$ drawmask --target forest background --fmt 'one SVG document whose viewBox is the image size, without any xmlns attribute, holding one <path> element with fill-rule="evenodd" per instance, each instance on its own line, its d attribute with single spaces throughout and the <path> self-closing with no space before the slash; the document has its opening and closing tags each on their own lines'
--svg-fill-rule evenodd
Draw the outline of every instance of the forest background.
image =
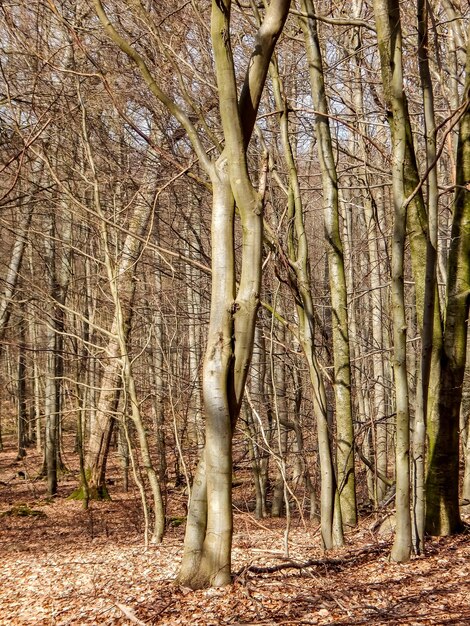
<svg viewBox="0 0 470 626">
<path fill-rule="evenodd" d="M 1 136 L 0 222 L 2 230 L 0 316 L 1 434 L 4 520 L 26 524 L 38 509 L 49 517 L 63 494 L 73 499 L 61 504 L 89 528 L 90 511 L 111 511 L 117 498 L 139 514 L 140 542 L 150 551 L 176 533 L 183 556 L 175 574 L 181 589 L 219 588 L 233 582 L 234 513 L 247 516 L 257 529 L 277 528 L 283 558 L 292 564 L 292 536 L 308 562 L 308 544 L 344 555 L 371 520 L 389 519 L 394 544 L 379 548 L 401 564 L 436 549 L 433 537 L 465 536 L 470 503 L 468 320 L 470 297 L 470 8 L 462 0 L 317 2 L 184 2 L 170 9 L 155 2 L 56 2 L 52 0 L 1 4 L 0 132 Z M 185 528 L 184 546 L 180 542 L 179 524 Z"/>
</svg>

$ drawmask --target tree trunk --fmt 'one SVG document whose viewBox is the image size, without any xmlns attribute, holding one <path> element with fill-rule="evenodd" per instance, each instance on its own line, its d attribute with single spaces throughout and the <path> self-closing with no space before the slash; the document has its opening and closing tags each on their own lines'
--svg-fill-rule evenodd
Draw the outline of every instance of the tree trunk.
<svg viewBox="0 0 470 626">
<path fill-rule="evenodd" d="M 26 214 L 22 216 L 18 229 L 17 236 L 11 254 L 6 277 L 4 290 L 0 298 L 0 340 L 3 336 L 10 317 L 13 296 L 15 292 L 24 251 L 27 240 L 27 235 L 35 205 L 31 202 Z"/>
<path fill-rule="evenodd" d="M 434 378 L 433 384 L 438 383 L 436 374 L 439 370 L 437 360 L 440 337 L 440 315 L 435 316 L 439 311 L 437 288 L 437 263 L 438 215 L 438 178 L 437 165 L 432 166 L 436 159 L 436 138 L 433 90 L 428 55 L 428 8 L 426 0 L 418 0 L 418 52 L 421 86 L 423 94 L 427 168 L 431 168 L 427 182 L 427 200 L 428 218 L 425 283 L 422 322 L 422 334 L 421 361 L 417 387 L 417 397 L 413 433 L 412 463 L 413 473 L 413 497 L 414 545 L 416 554 L 422 553 L 424 546 L 425 514 L 425 457 L 426 425 L 428 409 L 428 395 L 431 372 Z M 436 323 L 436 332 L 433 330 Z"/>
<path fill-rule="evenodd" d="M 470 44 L 467 49 L 466 79 L 463 100 L 466 104 L 460 121 L 457 157 L 457 170 L 451 238 L 447 273 L 448 277 L 444 337 L 440 358 L 441 372 L 441 382 L 437 391 L 438 419 L 433 432 L 434 436 L 429 443 L 429 458 L 426 488 L 427 503 L 426 514 L 426 531 L 434 535 L 449 535 L 460 531 L 462 527 L 460 516 L 458 495 L 459 483 L 459 418 L 466 358 L 470 296 L 470 196 L 467 183 L 470 179 Z"/>
<path fill-rule="evenodd" d="M 337 471 L 337 479 L 343 523 L 354 527 L 357 522 L 357 510 L 355 484 L 354 453 L 354 435 L 352 414 L 350 356 L 346 282 L 344 268 L 343 249 L 339 226 L 339 212 L 337 175 L 329 124 L 327 99 L 325 91 L 322 56 L 317 31 L 317 22 L 314 16 L 316 11 L 313 0 L 302 0 L 301 4 L 302 12 L 308 14 L 310 18 L 302 18 L 301 23 L 306 44 L 307 59 L 309 64 L 311 91 L 314 109 L 319 113 L 316 117 L 316 132 L 322 181 L 325 231 L 327 246 L 330 291 L 331 295 L 335 401 L 337 445 L 336 453 Z"/>
<path fill-rule="evenodd" d="M 370 282 L 370 291 L 367 298 L 366 312 L 373 341 L 372 368 L 373 376 L 371 397 L 369 404 L 364 400 L 365 413 L 374 415 L 373 419 L 365 419 L 365 423 L 371 423 L 371 436 L 365 433 L 366 457 L 370 459 L 375 455 L 375 472 L 367 468 L 369 491 L 376 506 L 382 501 L 386 493 L 387 485 L 379 476 L 387 476 L 387 433 L 386 382 L 384 364 L 384 344 L 383 340 L 385 321 L 383 266 L 388 257 L 384 236 L 385 224 L 380 225 L 377 211 L 374 211 L 372 192 L 369 188 L 371 177 L 367 164 L 369 156 L 367 138 L 370 132 L 364 120 L 363 58 L 363 43 L 361 35 L 361 28 L 356 28 L 352 34 L 351 53 L 354 59 L 354 90 L 353 95 L 357 118 L 356 123 L 362 133 L 358 139 L 360 157 L 365 163 L 358 182 L 365 184 L 365 189 L 362 195 L 363 220 L 367 235 L 367 271 Z M 360 2 L 354 1 L 354 16 L 360 18 Z"/>
<path fill-rule="evenodd" d="M 26 446 L 28 442 L 27 425 L 28 418 L 27 405 L 27 393 L 26 354 L 26 322 L 24 318 L 24 307 L 21 307 L 20 313 L 21 317 L 19 321 L 18 359 L 18 375 L 17 379 L 18 383 L 17 400 L 18 407 L 17 412 L 18 436 L 18 450 L 17 459 L 19 460 L 26 456 Z"/>
<path fill-rule="evenodd" d="M 266 11 L 265 18 L 255 38 L 255 46 L 238 103 L 235 71 L 230 38 L 230 0 L 212 0 L 211 31 L 219 99 L 219 106 L 225 145 L 224 151 L 215 163 L 209 160 L 193 125 L 183 110 L 162 91 L 139 53 L 120 36 L 107 17 L 100 0 L 95 0 L 94 4 L 105 30 L 113 40 L 137 65 L 150 90 L 169 110 L 185 128 L 202 165 L 211 178 L 213 195 L 212 232 L 212 294 L 208 338 L 203 368 L 203 398 L 206 421 L 206 443 L 192 490 L 182 566 L 178 578 L 181 584 L 193 587 L 220 586 L 230 582 L 232 525 L 231 495 L 232 477 L 232 434 L 239 413 L 253 348 L 255 324 L 261 285 L 263 186 L 263 176 L 261 193 L 256 192 L 250 180 L 246 152 L 253 129 L 272 53 L 287 16 L 290 4 L 289 0 L 273 0 Z M 239 211 L 243 235 L 239 287 L 235 294 L 234 219 L 235 203 Z M 136 9 L 145 21 L 149 17 L 141 5 Z"/>
<path fill-rule="evenodd" d="M 397 528 L 391 554 L 393 560 L 400 562 L 409 560 L 411 553 L 410 487 L 409 430 L 410 426 L 406 353 L 406 324 L 404 290 L 404 254 L 406 230 L 405 177 L 404 171 L 407 139 L 407 114 L 405 97 L 403 91 L 402 58 L 402 41 L 399 6 L 398 0 L 374 0 L 374 6 L 379 45 L 384 62 L 382 67 L 383 75 L 388 77 L 384 83 L 391 109 L 392 153 L 392 180 L 394 215 L 392 250 L 392 275 L 391 279 L 393 342 L 393 363 L 395 384 L 396 422 L 396 510 Z"/>
<path fill-rule="evenodd" d="M 116 287 L 122 312 L 122 320 L 118 321 L 118 314 L 115 310 L 110 333 L 110 337 L 105 351 L 106 357 L 104 369 L 101 376 L 99 397 L 90 428 L 90 435 L 86 465 L 89 480 L 90 496 L 99 499 L 108 497 L 105 481 L 107 459 L 113 427 L 113 417 L 116 411 L 122 384 L 121 379 L 121 351 L 119 335 L 119 324 L 123 328 L 127 336 L 130 330 L 132 315 L 132 308 L 137 284 L 133 277 L 135 263 L 141 253 L 143 245 L 142 238 L 148 227 L 153 205 L 151 201 L 147 202 L 141 201 L 135 207 L 128 226 L 128 234 L 124 242 L 120 258 L 115 269 L 117 285 Z M 102 235 L 106 227 L 103 222 L 101 229 Z"/>
</svg>

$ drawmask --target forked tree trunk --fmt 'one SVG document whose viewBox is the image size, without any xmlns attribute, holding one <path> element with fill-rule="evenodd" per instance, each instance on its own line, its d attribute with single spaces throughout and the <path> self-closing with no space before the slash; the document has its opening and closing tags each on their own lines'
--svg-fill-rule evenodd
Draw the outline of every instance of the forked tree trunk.
<svg viewBox="0 0 470 626">
<path fill-rule="evenodd" d="M 289 2 L 273 2 L 267 10 L 265 21 L 258 31 L 256 56 L 253 56 L 241 98 L 240 109 L 247 112 L 242 121 L 236 101 L 236 85 L 229 35 L 230 2 L 213 1 L 211 26 L 223 129 L 227 147 L 217 162 L 212 174 L 213 194 L 212 237 L 212 295 L 207 347 L 203 370 L 203 392 L 206 421 L 206 441 L 204 456 L 197 473 L 190 508 L 183 561 L 178 580 L 193 587 L 222 585 L 230 582 L 232 524 L 231 497 L 232 465 L 232 434 L 240 409 L 247 373 L 253 350 L 255 325 L 261 285 L 262 230 L 262 197 L 253 188 L 247 169 L 246 152 L 272 52 L 287 15 Z M 235 201 L 240 212 L 243 236 L 239 287 L 235 296 L 234 234 L 233 225 Z M 201 480 L 206 483 L 206 491 L 198 485 Z"/>
<path fill-rule="evenodd" d="M 262 230 L 263 189 L 260 194 L 253 188 L 248 171 L 246 151 L 252 132 L 274 46 L 283 28 L 290 4 L 289 0 L 273 0 L 267 9 L 265 18 L 256 36 L 255 51 L 251 58 L 244 85 L 238 102 L 235 71 L 231 48 L 230 25 L 231 0 L 212 0 L 211 31 L 225 149 L 215 163 L 209 160 L 193 125 L 182 109 L 164 93 L 137 51 L 120 36 L 107 17 L 100 0 L 94 0 L 94 5 L 106 31 L 114 42 L 135 62 L 152 93 L 163 103 L 185 128 L 202 165 L 210 177 L 213 191 L 212 234 L 212 294 L 208 338 L 203 368 L 203 397 L 206 421 L 206 443 L 195 477 L 188 516 L 183 559 L 178 579 L 181 584 L 193 587 L 220 586 L 230 582 L 231 572 L 232 511 L 231 506 L 232 466 L 232 434 L 239 413 L 253 348 L 255 325 L 261 286 Z M 235 202 L 239 211 L 243 235 L 239 287 L 235 290 L 234 217 Z M 151 18 L 141 4 L 135 10 L 146 24 Z"/>
</svg>

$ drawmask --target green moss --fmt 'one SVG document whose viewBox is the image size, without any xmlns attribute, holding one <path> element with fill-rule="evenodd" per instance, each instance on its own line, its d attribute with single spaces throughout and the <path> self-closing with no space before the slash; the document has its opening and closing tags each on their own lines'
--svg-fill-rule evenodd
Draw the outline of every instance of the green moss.
<svg viewBox="0 0 470 626">
<path fill-rule="evenodd" d="M 8 510 L 2 513 L 1 517 L 9 516 L 18 517 L 47 517 L 47 515 L 42 511 L 36 509 L 32 509 L 27 505 L 15 505 Z"/>
<path fill-rule="evenodd" d="M 111 497 L 105 485 L 98 488 L 94 487 L 88 488 L 88 500 L 105 501 L 110 501 Z M 81 485 L 71 493 L 68 497 L 69 500 L 85 501 L 87 497 L 84 487 Z"/>
<path fill-rule="evenodd" d="M 186 521 L 186 517 L 172 517 L 168 518 L 167 523 L 169 527 L 177 527 L 183 525 Z"/>
</svg>

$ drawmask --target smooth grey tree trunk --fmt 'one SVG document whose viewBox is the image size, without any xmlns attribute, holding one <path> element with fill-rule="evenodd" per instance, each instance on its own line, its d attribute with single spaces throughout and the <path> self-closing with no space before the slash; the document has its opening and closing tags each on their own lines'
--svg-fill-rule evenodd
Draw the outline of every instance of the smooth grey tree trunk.
<svg viewBox="0 0 470 626">
<path fill-rule="evenodd" d="M 6 277 L 4 290 L 0 297 L 0 340 L 3 336 L 10 317 L 12 303 L 16 288 L 20 269 L 27 240 L 27 235 L 33 214 L 34 204 L 31 202 L 26 211 L 21 218 L 19 224 L 16 238 L 11 253 Z"/>
<path fill-rule="evenodd" d="M 212 240 L 212 294 L 207 344 L 203 367 L 203 394 L 206 423 L 206 442 L 193 485 L 187 524 L 183 560 L 178 578 L 181 584 L 193 587 L 220 586 L 230 582 L 231 572 L 232 511 L 231 506 L 232 468 L 232 434 L 240 409 L 253 348 L 255 324 L 260 295 L 263 221 L 264 176 L 261 177 L 261 190 L 255 190 L 250 179 L 246 152 L 253 129 L 272 53 L 287 16 L 290 4 L 289 0 L 274 0 L 267 9 L 264 21 L 255 38 L 255 51 L 251 58 L 242 91 L 238 98 L 231 44 L 230 18 L 231 0 L 212 0 L 211 35 L 219 99 L 219 107 L 225 144 L 222 154 L 213 162 L 209 159 L 193 124 L 181 107 L 163 92 L 142 57 L 115 29 L 106 14 L 100 0 L 94 0 L 95 9 L 108 35 L 136 64 L 149 89 L 168 109 L 184 127 L 202 166 L 212 182 L 213 206 L 211 226 Z M 234 236 L 235 203 L 238 208 L 243 234 L 239 285 L 236 291 Z M 144 24 L 149 23 L 150 17 L 141 4 L 134 8 Z"/>
</svg>

